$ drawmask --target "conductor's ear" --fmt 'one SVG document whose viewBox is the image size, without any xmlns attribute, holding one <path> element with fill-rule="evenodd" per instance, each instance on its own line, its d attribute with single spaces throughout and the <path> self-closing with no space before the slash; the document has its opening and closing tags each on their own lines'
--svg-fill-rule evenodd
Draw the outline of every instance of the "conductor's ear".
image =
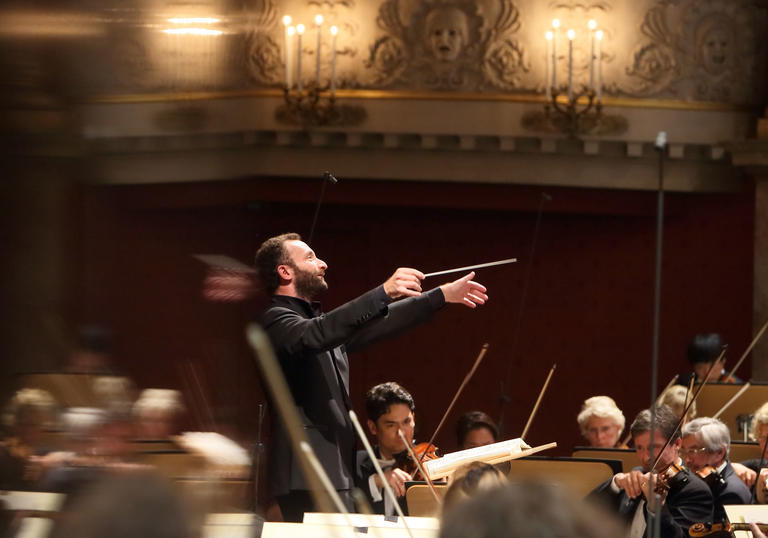
<svg viewBox="0 0 768 538">
<path fill-rule="evenodd" d="M 287 265 L 283 264 L 277 267 L 277 271 L 278 275 L 281 279 L 290 281 L 293 277 L 293 272 L 291 267 Z"/>
</svg>

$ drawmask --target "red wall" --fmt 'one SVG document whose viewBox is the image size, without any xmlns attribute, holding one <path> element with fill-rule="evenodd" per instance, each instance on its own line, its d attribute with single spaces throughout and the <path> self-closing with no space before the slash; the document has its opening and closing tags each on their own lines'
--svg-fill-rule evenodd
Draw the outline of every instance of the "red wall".
<svg viewBox="0 0 768 538">
<path fill-rule="evenodd" d="M 614 396 L 630 422 L 638 410 L 649 405 L 656 199 L 654 193 L 556 188 L 545 189 L 554 199 L 545 205 L 524 308 L 518 319 L 541 190 L 527 187 L 345 180 L 327 189 L 313 248 L 329 264 L 326 308 L 331 308 L 384 281 L 398 265 L 430 271 L 511 257 L 520 259 L 517 264 L 483 270 L 477 278 L 489 287 L 490 303 L 475 311 L 451 304 L 429 325 L 352 357 L 352 393 L 359 412 L 365 390 L 376 383 L 394 379 L 410 389 L 416 400 L 421 439 L 429 436 L 485 341 L 491 349 L 436 442 L 447 450 L 454 449 L 453 422 L 459 413 L 479 408 L 499 417 L 501 380 L 511 400 L 506 412 L 507 436 L 519 436 L 551 364 L 557 363 L 557 371 L 527 438 L 530 444 L 558 441 L 558 454 L 566 454 L 580 441 L 575 419 L 582 401 L 593 394 Z M 192 364 L 206 398 L 188 393 L 198 428 L 211 408 L 218 424 L 233 422 L 238 436 L 253 438 L 256 422 L 255 408 L 264 399 L 258 373 L 243 337 L 244 325 L 258 313 L 262 298 L 234 304 L 208 303 L 200 293 L 206 268 L 191 256 L 198 253 L 223 253 L 249 262 L 262 239 L 286 231 L 308 233 L 320 180 L 256 179 L 188 185 L 89 187 L 83 192 L 80 223 L 80 277 L 75 295 L 79 320 L 105 322 L 117 333 L 115 360 L 142 386 L 184 386 L 180 372 Z M 685 366 L 685 344 L 698 331 L 720 331 L 731 345 L 731 365 L 747 345 L 752 335 L 752 188 L 740 194 L 669 194 L 665 222 L 660 387 Z M 750 363 L 739 371 L 749 378 Z"/>
</svg>

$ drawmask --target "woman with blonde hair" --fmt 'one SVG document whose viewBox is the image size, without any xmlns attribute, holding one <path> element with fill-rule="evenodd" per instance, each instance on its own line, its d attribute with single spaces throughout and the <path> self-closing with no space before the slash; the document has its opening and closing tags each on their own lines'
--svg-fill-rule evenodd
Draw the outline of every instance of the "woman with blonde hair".
<svg viewBox="0 0 768 538">
<path fill-rule="evenodd" d="M 678 417 L 681 417 L 686 406 L 692 397 L 687 388 L 681 385 L 674 385 L 665 389 L 660 396 L 657 403 L 660 405 L 667 405 L 673 410 Z M 690 406 L 689 410 L 686 417 L 686 422 L 694 419 L 697 415 L 696 402 L 694 401 Z"/>
<path fill-rule="evenodd" d="M 620 446 L 620 437 L 625 425 L 625 417 L 612 398 L 608 396 L 594 396 L 585 400 L 577 419 L 581 433 L 588 442 L 590 447 L 603 448 L 626 448 L 626 446 Z"/>
</svg>

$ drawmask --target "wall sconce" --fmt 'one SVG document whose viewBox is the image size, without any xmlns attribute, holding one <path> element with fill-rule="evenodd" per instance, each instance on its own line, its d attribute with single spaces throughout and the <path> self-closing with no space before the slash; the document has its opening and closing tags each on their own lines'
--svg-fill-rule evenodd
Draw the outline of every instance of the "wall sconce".
<svg viewBox="0 0 768 538">
<path fill-rule="evenodd" d="M 588 120 L 591 127 L 600 120 L 602 113 L 601 95 L 602 91 L 602 59 L 600 51 L 600 43 L 603 37 L 603 32 L 596 29 L 597 25 L 594 20 L 590 20 L 588 25 L 590 34 L 589 85 L 583 85 L 579 91 L 574 88 L 573 75 L 573 49 L 576 32 L 571 28 L 566 33 L 568 40 L 567 87 L 557 84 L 557 46 L 560 23 L 559 19 L 553 19 L 551 31 L 546 32 L 547 48 L 547 68 L 548 78 L 545 83 L 547 102 L 545 106 L 545 115 L 555 127 L 573 137 L 581 132 L 583 120 Z M 558 99 L 564 92 L 568 98 L 564 103 Z M 597 64 L 597 84 L 595 84 L 595 64 Z M 586 96 L 586 104 L 582 101 Z"/>
<path fill-rule="evenodd" d="M 574 138 L 582 134 L 616 134 L 626 131 L 628 125 L 625 117 L 603 114 L 602 99 L 603 80 L 602 73 L 603 58 L 601 49 L 604 32 L 598 29 L 596 21 L 592 20 L 588 21 L 589 39 L 589 83 L 578 86 L 574 83 L 574 44 L 578 36 L 574 29 L 569 29 L 565 34 L 567 38 L 567 82 L 558 84 L 558 39 L 561 25 L 559 19 L 553 19 L 551 29 L 545 33 L 546 45 L 546 75 L 545 86 L 546 102 L 543 113 L 537 111 L 524 114 L 522 122 L 528 130 L 565 133 L 570 137 Z"/>
<path fill-rule="evenodd" d="M 314 19 L 316 38 L 314 79 L 306 80 L 302 63 L 304 54 L 303 45 L 308 28 L 303 24 L 292 25 L 291 15 L 285 15 L 282 20 L 285 28 L 284 59 L 285 80 L 284 85 L 284 104 L 276 110 L 276 119 L 284 123 L 304 126 L 355 125 L 362 123 L 366 116 L 365 110 L 361 107 L 355 107 L 347 105 L 337 105 L 336 99 L 337 76 L 336 71 L 338 26 L 333 25 L 327 30 L 331 40 L 328 83 L 323 86 L 321 77 L 322 71 L 324 24 L 324 17 L 318 13 Z"/>
</svg>

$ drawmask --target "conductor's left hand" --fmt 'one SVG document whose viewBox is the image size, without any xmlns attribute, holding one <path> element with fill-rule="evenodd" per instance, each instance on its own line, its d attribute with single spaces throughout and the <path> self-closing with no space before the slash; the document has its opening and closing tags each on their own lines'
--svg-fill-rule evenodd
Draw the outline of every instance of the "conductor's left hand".
<svg viewBox="0 0 768 538">
<path fill-rule="evenodd" d="M 462 304 L 471 308 L 484 304 L 488 299 L 485 286 L 471 280 L 475 275 L 474 271 L 461 278 L 452 282 L 440 286 L 445 297 L 446 303 L 455 303 Z"/>
</svg>

